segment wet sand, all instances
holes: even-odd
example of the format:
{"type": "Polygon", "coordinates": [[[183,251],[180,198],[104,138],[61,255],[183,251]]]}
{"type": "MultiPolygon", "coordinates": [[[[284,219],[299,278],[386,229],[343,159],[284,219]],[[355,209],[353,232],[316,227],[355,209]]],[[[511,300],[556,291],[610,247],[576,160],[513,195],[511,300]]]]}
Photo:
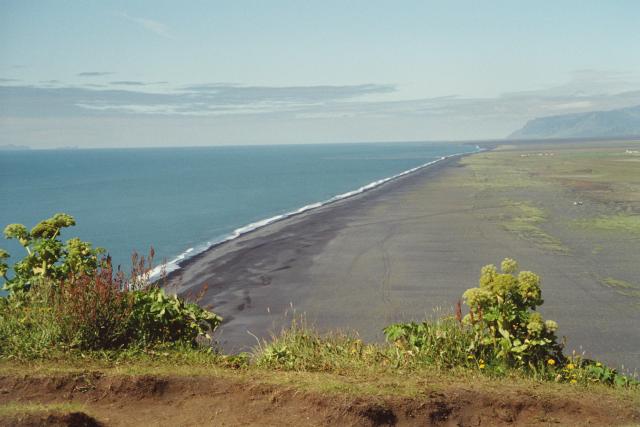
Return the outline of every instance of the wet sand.
{"type": "Polygon", "coordinates": [[[458,158],[450,158],[357,196],[273,224],[211,249],[185,262],[181,269],[171,274],[167,280],[181,295],[196,294],[205,283],[209,288],[200,302],[226,319],[217,336],[225,351],[246,350],[257,344],[256,338],[266,338],[289,325],[294,314],[304,314],[308,323],[321,330],[338,329],[357,332],[364,340],[383,340],[381,329],[392,322],[423,319],[451,309],[468,287],[476,286],[480,268],[487,263],[498,263],[507,256],[517,259],[523,269],[535,271],[543,277],[543,295],[546,301],[541,313],[561,324],[559,334],[570,337],[567,349],[588,349],[587,354],[618,366],[640,369],[640,311],[618,294],[602,286],[591,273],[595,267],[588,259],[545,251],[507,232],[497,221],[483,220],[485,213],[500,209],[498,198],[494,200],[467,183],[476,179],[470,168],[461,166],[458,158]]]}

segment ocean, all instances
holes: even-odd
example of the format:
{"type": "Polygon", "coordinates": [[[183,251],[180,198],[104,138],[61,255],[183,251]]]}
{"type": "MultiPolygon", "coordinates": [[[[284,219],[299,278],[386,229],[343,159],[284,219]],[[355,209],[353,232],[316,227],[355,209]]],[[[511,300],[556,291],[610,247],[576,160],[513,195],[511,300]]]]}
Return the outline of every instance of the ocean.
{"type": "MultiPolygon", "coordinates": [[[[448,143],[381,143],[251,146],[226,146],[199,148],[173,148],[0,151],[0,227],[17,222],[30,227],[59,211],[75,216],[78,225],[64,231],[62,238],[79,237],[107,249],[115,264],[129,271],[132,251],[146,254],[152,245],[156,254],[156,263],[168,262],[168,270],[173,270],[180,260],[198,253],[217,243],[290,215],[376,186],[386,179],[449,155],[477,150],[474,146],[448,143]]],[[[0,246],[10,252],[14,261],[22,256],[23,250],[15,241],[0,240],[0,246]]]]}

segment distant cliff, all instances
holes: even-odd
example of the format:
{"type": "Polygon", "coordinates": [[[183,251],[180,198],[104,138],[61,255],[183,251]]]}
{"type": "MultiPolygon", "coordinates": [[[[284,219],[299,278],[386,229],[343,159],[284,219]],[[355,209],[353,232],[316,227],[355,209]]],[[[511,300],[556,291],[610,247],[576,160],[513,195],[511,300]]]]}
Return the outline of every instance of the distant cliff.
{"type": "Polygon", "coordinates": [[[599,111],[543,117],[531,120],[522,128],[512,133],[508,138],[527,139],[594,137],[633,136],[640,136],[640,105],[632,107],[607,111],[599,111]]]}

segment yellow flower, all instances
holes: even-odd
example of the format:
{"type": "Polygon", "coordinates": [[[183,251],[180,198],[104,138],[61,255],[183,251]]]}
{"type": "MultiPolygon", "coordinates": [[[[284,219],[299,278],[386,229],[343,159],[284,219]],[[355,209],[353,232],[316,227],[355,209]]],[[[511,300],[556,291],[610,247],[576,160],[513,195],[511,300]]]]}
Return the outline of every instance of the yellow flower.
{"type": "Polygon", "coordinates": [[[484,369],[485,368],[485,364],[484,363],[480,363],[479,366],[480,369],[484,369]]]}
{"type": "Polygon", "coordinates": [[[467,359],[469,359],[469,360],[474,358],[474,356],[473,355],[469,355],[468,354],[467,359]]]}
{"type": "Polygon", "coordinates": [[[575,365],[573,363],[569,363],[567,366],[567,369],[570,370],[571,370],[575,369],[575,365]]]}
{"type": "Polygon", "coordinates": [[[557,363],[556,362],[554,359],[549,359],[547,362],[548,365],[553,366],[557,363]]]}
{"type": "Polygon", "coordinates": [[[601,367],[602,365],[602,363],[598,362],[596,363],[596,367],[601,367]]]}
{"type": "Polygon", "coordinates": [[[577,380],[576,379],[572,379],[571,378],[570,383],[573,384],[577,383],[577,380]]]}

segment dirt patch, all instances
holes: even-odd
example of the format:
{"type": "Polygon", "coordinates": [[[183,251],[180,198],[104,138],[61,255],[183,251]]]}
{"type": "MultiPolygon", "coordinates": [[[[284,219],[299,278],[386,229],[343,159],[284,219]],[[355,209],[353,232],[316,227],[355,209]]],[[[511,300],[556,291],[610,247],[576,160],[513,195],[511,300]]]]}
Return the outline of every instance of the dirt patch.
{"type": "Polygon", "coordinates": [[[589,180],[581,180],[563,179],[559,179],[560,183],[565,186],[579,192],[607,192],[612,191],[612,185],[608,183],[591,181],[589,180]]]}
{"type": "Polygon", "coordinates": [[[240,379],[203,377],[114,376],[95,372],[78,375],[40,377],[20,376],[0,376],[0,405],[24,402],[47,404],[70,402],[82,405],[84,411],[65,414],[32,414],[24,417],[6,416],[0,420],[0,425],[110,426],[131,425],[342,425],[373,426],[396,425],[412,426],[545,425],[556,423],[563,425],[625,425],[640,421],[640,411],[613,399],[592,396],[546,397],[527,392],[508,390],[480,392],[476,390],[454,387],[437,392],[426,392],[416,397],[355,396],[344,394],[324,394],[240,379]]]}
{"type": "Polygon", "coordinates": [[[98,427],[102,425],[93,418],[86,414],[81,412],[73,412],[65,414],[55,413],[18,415],[4,418],[0,418],[0,427],[37,427],[41,426],[54,427],[98,427]]]}

